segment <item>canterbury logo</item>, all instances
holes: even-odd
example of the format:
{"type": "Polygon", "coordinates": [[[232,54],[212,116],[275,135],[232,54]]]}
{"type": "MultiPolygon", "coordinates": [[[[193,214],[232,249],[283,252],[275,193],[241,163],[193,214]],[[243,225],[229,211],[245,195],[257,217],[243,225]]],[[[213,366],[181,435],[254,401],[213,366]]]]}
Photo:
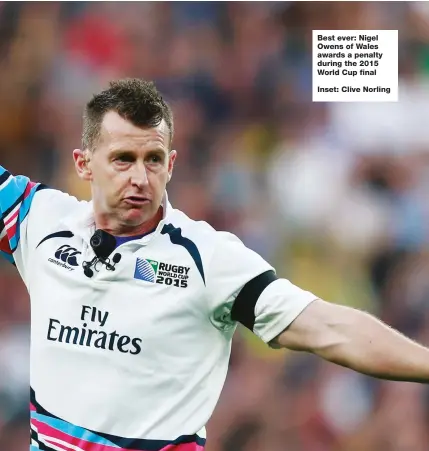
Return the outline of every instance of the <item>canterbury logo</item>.
{"type": "Polygon", "coordinates": [[[72,266],[76,266],[80,265],[78,264],[76,256],[80,254],[81,254],[81,252],[74,248],[69,246],[70,245],[62,245],[55,253],[55,258],[56,258],[72,266]]]}

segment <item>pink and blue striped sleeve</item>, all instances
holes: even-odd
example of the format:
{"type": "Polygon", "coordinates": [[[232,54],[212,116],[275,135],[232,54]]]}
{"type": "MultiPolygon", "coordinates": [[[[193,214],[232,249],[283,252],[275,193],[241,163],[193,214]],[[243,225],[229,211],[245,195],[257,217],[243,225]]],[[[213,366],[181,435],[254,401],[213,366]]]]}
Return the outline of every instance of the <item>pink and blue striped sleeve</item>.
{"type": "Polygon", "coordinates": [[[37,191],[46,187],[46,186],[40,183],[32,182],[28,177],[20,175],[14,176],[0,165],[0,254],[13,264],[15,264],[14,254],[20,245],[21,237],[23,232],[22,227],[31,207],[32,202],[37,191]]]}

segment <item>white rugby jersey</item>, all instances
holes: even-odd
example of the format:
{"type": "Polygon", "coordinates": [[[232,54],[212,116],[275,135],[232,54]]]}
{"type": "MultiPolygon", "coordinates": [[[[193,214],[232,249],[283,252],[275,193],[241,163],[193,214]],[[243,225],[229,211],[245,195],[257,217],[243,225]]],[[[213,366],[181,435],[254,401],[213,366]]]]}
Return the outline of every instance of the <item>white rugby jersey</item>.
{"type": "Polygon", "coordinates": [[[122,257],[113,272],[100,265],[90,279],[84,275],[82,263],[93,259],[94,253],[89,243],[95,230],[91,202],[80,201],[69,195],[33,182],[23,176],[13,176],[0,167],[0,206],[2,217],[0,252],[16,266],[28,290],[31,301],[31,450],[104,451],[132,450],[149,451],[202,451],[205,445],[205,426],[215,408],[226,377],[233,333],[239,320],[268,343],[290,324],[315,297],[284,279],[276,279],[274,268],[230,233],[216,231],[206,223],[192,220],[164,199],[164,217],[154,232],[142,238],[121,244],[116,250],[122,257]]]}

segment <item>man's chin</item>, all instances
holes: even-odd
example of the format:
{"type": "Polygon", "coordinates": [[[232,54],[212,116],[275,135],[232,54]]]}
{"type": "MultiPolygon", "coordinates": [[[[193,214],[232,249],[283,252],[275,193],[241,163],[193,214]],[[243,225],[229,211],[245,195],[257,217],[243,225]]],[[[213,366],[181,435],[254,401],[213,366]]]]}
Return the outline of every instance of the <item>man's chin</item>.
{"type": "Polygon", "coordinates": [[[147,222],[151,220],[156,214],[156,212],[148,211],[147,209],[139,208],[130,208],[123,212],[123,221],[130,226],[138,227],[147,222]]]}
{"type": "Polygon", "coordinates": [[[131,226],[138,226],[150,220],[152,216],[137,209],[133,209],[128,211],[127,211],[123,218],[125,223],[129,224],[131,226]]]}

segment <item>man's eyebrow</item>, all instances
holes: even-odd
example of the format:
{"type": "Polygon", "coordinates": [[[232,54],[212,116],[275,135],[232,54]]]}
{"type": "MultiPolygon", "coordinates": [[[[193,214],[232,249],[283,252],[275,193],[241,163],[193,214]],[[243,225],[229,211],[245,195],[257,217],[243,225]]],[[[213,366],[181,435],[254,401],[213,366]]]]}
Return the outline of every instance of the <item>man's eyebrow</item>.
{"type": "Polygon", "coordinates": [[[158,153],[167,154],[169,153],[168,150],[161,148],[157,148],[150,150],[146,153],[158,153]]]}
{"type": "Polygon", "coordinates": [[[110,155],[112,156],[123,155],[135,155],[136,153],[135,151],[127,149],[113,149],[110,151],[110,155]]]}
{"type": "MultiPolygon", "coordinates": [[[[123,148],[123,149],[118,148],[116,149],[111,149],[110,154],[111,155],[115,156],[116,155],[135,155],[139,153],[138,150],[134,150],[128,149],[123,148]]],[[[159,148],[156,148],[145,151],[145,154],[155,154],[153,153],[160,154],[164,154],[164,155],[169,153],[168,149],[166,149],[158,147],[159,148]]]]}

